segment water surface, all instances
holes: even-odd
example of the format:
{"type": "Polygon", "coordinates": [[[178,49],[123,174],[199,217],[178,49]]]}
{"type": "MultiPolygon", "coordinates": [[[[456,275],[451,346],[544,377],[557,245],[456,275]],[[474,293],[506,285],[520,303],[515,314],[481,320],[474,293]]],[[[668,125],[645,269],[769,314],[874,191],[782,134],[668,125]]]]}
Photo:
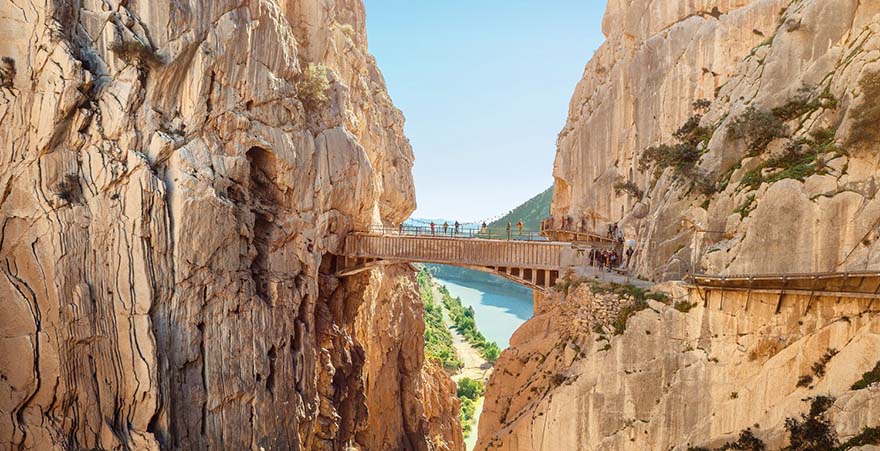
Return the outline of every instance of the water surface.
{"type": "Polygon", "coordinates": [[[506,280],[487,282],[479,280],[487,276],[482,273],[477,273],[481,277],[476,279],[452,278],[441,276],[435,276],[437,280],[444,284],[452,295],[461,298],[463,305],[470,306],[474,308],[477,327],[488,340],[496,342],[501,349],[508,348],[510,337],[517,328],[532,316],[533,307],[531,290],[520,287],[506,280]]]}

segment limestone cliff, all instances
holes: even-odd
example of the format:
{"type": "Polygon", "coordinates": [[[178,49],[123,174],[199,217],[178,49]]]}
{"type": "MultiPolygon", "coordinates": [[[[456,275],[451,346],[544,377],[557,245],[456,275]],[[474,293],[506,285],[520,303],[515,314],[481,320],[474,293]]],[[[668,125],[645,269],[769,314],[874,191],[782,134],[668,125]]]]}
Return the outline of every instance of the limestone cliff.
{"type": "Polygon", "coordinates": [[[572,98],[567,123],[560,134],[554,172],[556,183],[552,214],[584,218],[598,229],[619,220],[628,238],[637,240],[636,270],[642,277],[658,280],[679,277],[687,271],[715,273],[747,273],[861,270],[880,267],[880,200],[877,196],[880,139],[872,129],[880,117],[875,106],[880,94],[880,3],[855,0],[706,0],[693,2],[611,0],[602,26],[607,40],[587,66],[572,98]]]}
{"type": "Polygon", "coordinates": [[[809,408],[804,398],[827,395],[836,398],[827,413],[830,426],[842,443],[870,427],[880,427],[880,385],[854,390],[850,388],[880,360],[880,316],[869,298],[834,304],[833,298],[815,302],[811,308],[808,297],[789,297],[776,314],[776,296],[738,293],[704,305],[699,299],[689,298],[676,287],[666,287],[676,296],[666,303],[649,300],[628,321],[620,322],[620,311],[633,308],[633,302],[585,285],[573,286],[567,296],[560,294],[545,299],[540,310],[513,335],[511,346],[497,361],[480,421],[478,449],[521,450],[686,450],[690,447],[718,446],[736,440],[741,431],[749,429],[772,450],[788,445],[785,418],[797,418],[809,408]]]}
{"type": "MultiPolygon", "coordinates": [[[[395,309],[412,310],[418,303],[402,295],[369,296],[361,285],[353,291],[327,272],[326,265],[348,231],[378,223],[400,223],[414,208],[411,147],[403,134],[403,117],[388,98],[381,73],[367,51],[363,3],[357,0],[185,1],[181,2],[101,1],[40,2],[12,0],[0,4],[0,289],[0,449],[332,449],[379,446],[363,432],[383,402],[407,406],[398,415],[405,428],[389,428],[386,439],[422,443],[413,447],[427,450],[434,435],[454,442],[456,432],[435,424],[434,416],[455,415],[455,402],[437,403],[455,391],[422,366],[421,354],[403,355],[391,387],[415,387],[374,398],[384,381],[363,378],[378,366],[372,340],[418,339],[403,323],[395,331],[369,325],[387,297],[399,296],[395,309]],[[399,399],[415,392],[421,399],[399,399]]],[[[402,269],[370,275],[370,284],[393,285],[412,278],[402,269]]],[[[421,324],[416,312],[405,318],[421,324]]]]}

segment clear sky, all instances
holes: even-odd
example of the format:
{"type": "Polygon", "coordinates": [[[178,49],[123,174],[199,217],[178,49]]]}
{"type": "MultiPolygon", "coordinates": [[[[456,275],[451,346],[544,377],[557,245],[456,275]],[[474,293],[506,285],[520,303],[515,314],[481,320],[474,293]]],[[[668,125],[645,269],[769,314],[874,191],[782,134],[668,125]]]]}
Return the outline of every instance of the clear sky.
{"type": "Polygon", "coordinates": [[[369,46],[385,77],[391,97],[407,118],[405,132],[411,141],[416,158],[414,171],[418,208],[412,217],[473,221],[501,215],[550,186],[557,134],[565,124],[570,98],[589,58],[604,40],[600,27],[607,0],[365,0],[369,46]]]}

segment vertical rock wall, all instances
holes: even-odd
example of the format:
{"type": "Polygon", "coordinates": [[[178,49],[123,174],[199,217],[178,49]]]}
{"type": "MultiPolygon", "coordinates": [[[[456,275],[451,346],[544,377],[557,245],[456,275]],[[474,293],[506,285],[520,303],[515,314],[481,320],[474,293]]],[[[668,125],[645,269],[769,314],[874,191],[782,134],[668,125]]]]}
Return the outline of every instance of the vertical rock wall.
{"type": "Polygon", "coordinates": [[[637,240],[636,269],[642,277],[654,279],[677,278],[688,270],[714,273],[838,271],[877,268],[880,256],[876,242],[880,207],[876,195],[878,169],[877,142],[848,143],[857,131],[858,109],[877,101],[879,95],[864,89],[861,82],[880,70],[876,62],[880,46],[880,7],[874,2],[847,0],[830,2],[806,0],[710,0],[695,2],[659,1],[609,2],[603,27],[607,40],[589,63],[572,98],[568,120],[560,134],[554,172],[556,184],[552,213],[587,219],[600,228],[619,221],[628,237],[637,240]],[[712,102],[696,121],[708,131],[697,147],[698,162],[683,165],[689,174],[682,177],[673,167],[654,174],[651,165],[641,168],[647,147],[677,143],[674,133],[696,115],[692,104],[701,98],[712,102]],[[751,108],[764,113],[780,108],[784,132],[754,153],[746,143],[761,133],[751,132],[736,138],[728,129],[751,108]],[[816,153],[820,165],[804,164],[810,172],[784,172],[767,165],[793,145],[806,149],[815,134],[828,131],[833,135],[816,153]],[[628,181],[642,194],[614,188],[628,181]]]}
{"type": "Polygon", "coordinates": [[[498,360],[487,390],[487,397],[480,420],[478,450],[686,450],[700,446],[714,448],[736,440],[741,431],[749,429],[773,451],[790,445],[785,421],[809,410],[807,398],[822,395],[836,398],[826,417],[841,444],[869,428],[880,427],[880,385],[854,390],[852,386],[880,360],[880,320],[877,303],[867,299],[788,294],[777,314],[777,293],[712,292],[705,308],[698,294],[667,286],[674,297],[668,304],[651,301],[621,326],[615,322],[619,311],[633,304],[612,294],[594,293],[587,282],[546,300],[541,309],[512,336],[511,345],[498,360]],[[676,303],[691,303],[689,310],[676,303]]]}
{"type": "MultiPolygon", "coordinates": [[[[325,266],[349,230],[380,222],[399,223],[413,210],[412,151],[403,133],[403,116],[391,103],[375,61],[367,52],[361,1],[315,1],[51,2],[12,0],[0,4],[0,291],[0,445],[17,449],[336,449],[357,444],[357,432],[367,425],[367,401],[362,370],[372,364],[353,332],[354,321],[370,322],[325,266]],[[309,91],[309,66],[327,82],[326,100],[309,91]]],[[[391,285],[401,271],[375,282],[391,285]]]]}

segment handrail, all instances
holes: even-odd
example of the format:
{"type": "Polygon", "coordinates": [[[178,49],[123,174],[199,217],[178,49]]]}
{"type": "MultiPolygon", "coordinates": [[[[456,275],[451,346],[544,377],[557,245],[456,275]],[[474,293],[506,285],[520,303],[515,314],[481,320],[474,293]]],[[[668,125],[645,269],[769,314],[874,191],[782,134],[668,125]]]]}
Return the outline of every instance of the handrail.
{"type": "Polygon", "coordinates": [[[531,230],[520,230],[514,226],[510,230],[498,228],[487,228],[461,227],[455,228],[453,223],[446,227],[436,224],[432,231],[431,226],[423,226],[401,225],[396,227],[377,225],[371,226],[365,231],[370,234],[383,235],[414,236],[440,238],[469,239],[503,240],[520,241],[549,241],[546,237],[542,236],[539,231],[531,230]]]}

